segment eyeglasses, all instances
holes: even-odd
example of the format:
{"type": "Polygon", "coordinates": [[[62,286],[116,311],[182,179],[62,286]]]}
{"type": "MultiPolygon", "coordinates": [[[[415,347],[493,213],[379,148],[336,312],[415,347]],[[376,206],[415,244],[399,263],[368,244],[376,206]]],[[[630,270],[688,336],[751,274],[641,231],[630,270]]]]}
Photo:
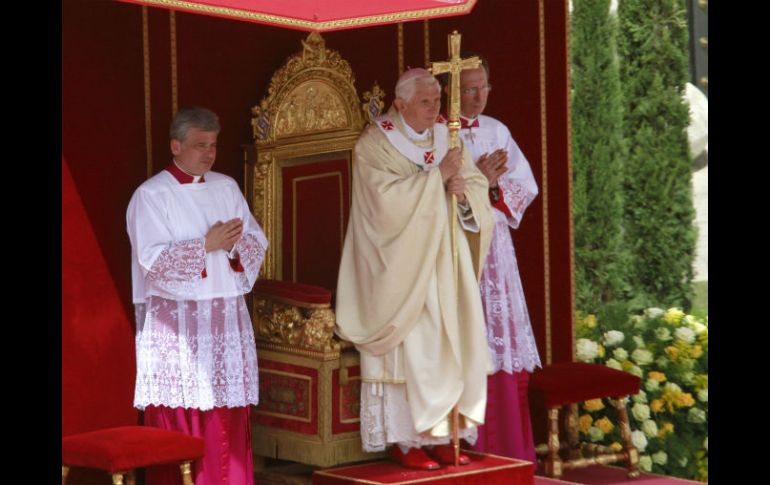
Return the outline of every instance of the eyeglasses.
{"type": "Polygon", "coordinates": [[[464,95],[476,96],[479,92],[483,92],[487,93],[492,90],[492,85],[487,85],[482,87],[462,88],[460,92],[464,95]]]}

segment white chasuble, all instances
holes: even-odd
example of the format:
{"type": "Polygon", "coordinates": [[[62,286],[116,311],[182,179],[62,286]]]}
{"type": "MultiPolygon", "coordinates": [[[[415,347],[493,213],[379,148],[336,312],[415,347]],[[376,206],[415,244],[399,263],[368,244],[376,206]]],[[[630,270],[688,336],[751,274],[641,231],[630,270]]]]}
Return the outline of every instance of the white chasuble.
{"type": "MultiPolygon", "coordinates": [[[[457,237],[459,258],[458,285],[454,284],[449,221],[451,197],[446,194],[439,170],[424,169],[401,152],[378,126],[370,126],[362,134],[355,148],[351,214],[342,255],[337,291],[337,334],[355,344],[361,354],[362,394],[384,385],[403,384],[411,422],[411,433],[435,437],[448,437],[450,430],[448,419],[452,406],[458,403],[463,427],[467,428],[484,421],[486,398],[486,375],[491,371],[478,279],[488,248],[494,222],[487,197],[488,183],[464,150],[461,173],[467,182],[465,194],[479,228],[479,233],[464,232],[458,223],[457,237]]],[[[391,109],[389,121],[404,134],[399,116],[391,109]]],[[[435,148],[432,140],[415,144],[424,152],[435,148]]],[[[366,402],[362,402],[362,432],[367,425],[366,402]]]]}
{"type": "Polygon", "coordinates": [[[479,115],[477,127],[460,129],[460,134],[475,163],[484,154],[490,154],[498,149],[505,149],[508,154],[507,171],[498,180],[501,196],[511,214],[511,218],[496,208],[492,208],[495,218],[495,229],[480,283],[487,325],[488,343],[495,371],[503,371],[509,373],[525,370],[531,372],[541,365],[526,304],[510,230],[518,228],[526,209],[538,194],[538,188],[529,163],[504,124],[486,115],[479,115]]]}

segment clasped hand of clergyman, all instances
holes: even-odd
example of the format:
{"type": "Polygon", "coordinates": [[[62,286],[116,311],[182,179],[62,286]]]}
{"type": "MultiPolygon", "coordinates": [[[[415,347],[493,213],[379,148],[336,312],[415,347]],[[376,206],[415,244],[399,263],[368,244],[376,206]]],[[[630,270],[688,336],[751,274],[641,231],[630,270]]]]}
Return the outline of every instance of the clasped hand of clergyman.
{"type": "Polygon", "coordinates": [[[502,149],[498,149],[490,154],[486,153],[481,156],[477,162],[477,165],[480,170],[487,178],[491,188],[496,188],[498,185],[498,178],[507,171],[507,167],[508,155],[506,150],[502,149]]]}
{"type": "Polygon", "coordinates": [[[205,237],[205,251],[209,252],[221,249],[229,252],[237,242],[241,235],[243,227],[243,221],[239,218],[235,218],[225,222],[217,221],[209,230],[205,237]]]}

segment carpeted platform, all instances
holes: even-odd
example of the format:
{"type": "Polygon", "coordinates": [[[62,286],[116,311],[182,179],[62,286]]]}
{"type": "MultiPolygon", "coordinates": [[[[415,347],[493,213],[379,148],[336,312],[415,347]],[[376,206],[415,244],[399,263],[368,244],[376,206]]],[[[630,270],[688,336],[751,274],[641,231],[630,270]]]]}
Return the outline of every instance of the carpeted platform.
{"type": "Polygon", "coordinates": [[[534,465],[530,462],[492,455],[464,451],[472,460],[469,465],[456,467],[447,466],[435,471],[422,471],[405,469],[391,462],[384,461],[316,471],[313,475],[312,485],[346,485],[357,484],[378,485],[382,484],[395,485],[415,484],[450,485],[534,485],[534,465]]]}
{"type": "Polygon", "coordinates": [[[557,480],[540,476],[535,476],[534,485],[697,485],[704,485],[700,482],[678,478],[652,474],[643,473],[637,478],[633,479],[627,477],[627,470],[621,467],[607,466],[598,465],[580,469],[566,470],[561,479],[557,480]]]}

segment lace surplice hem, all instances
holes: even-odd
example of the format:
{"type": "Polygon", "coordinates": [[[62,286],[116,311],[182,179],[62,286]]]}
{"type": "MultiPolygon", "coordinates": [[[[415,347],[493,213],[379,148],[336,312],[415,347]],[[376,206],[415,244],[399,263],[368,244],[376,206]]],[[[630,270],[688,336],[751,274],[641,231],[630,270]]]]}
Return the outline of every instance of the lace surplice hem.
{"type": "MultiPolygon", "coordinates": [[[[426,433],[416,433],[411,413],[406,397],[406,384],[385,384],[363,383],[361,391],[361,410],[360,414],[362,447],[364,451],[372,453],[384,451],[389,445],[396,444],[402,447],[414,448],[431,445],[446,444],[450,442],[451,437],[434,437],[426,433]]],[[[479,430],[475,427],[460,429],[459,437],[472,445],[476,442],[479,430]]]]}
{"type": "Polygon", "coordinates": [[[498,219],[495,226],[492,242],[480,282],[480,287],[487,326],[488,343],[495,372],[502,370],[508,373],[519,372],[523,370],[532,371],[541,364],[532,329],[521,282],[514,248],[506,221],[498,219]]]}
{"type": "Polygon", "coordinates": [[[142,409],[149,405],[159,405],[207,410],[217,407],[240,407],[259,403],[257,358],[253,330],[243,296],[197,301],[178,301],[149,296],[145,304],[136,305],[137,325],[136,340],[137,372],[134,401],[135,408],[142,409]]]}

